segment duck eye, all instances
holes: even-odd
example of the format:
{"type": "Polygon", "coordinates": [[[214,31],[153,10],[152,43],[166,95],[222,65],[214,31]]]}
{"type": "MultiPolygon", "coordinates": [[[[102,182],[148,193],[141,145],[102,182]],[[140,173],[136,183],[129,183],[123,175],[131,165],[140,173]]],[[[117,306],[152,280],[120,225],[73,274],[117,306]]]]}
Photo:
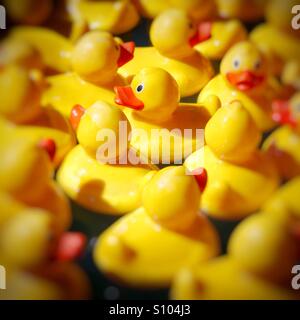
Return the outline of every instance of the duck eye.
{"type": "Polygon", "coordinates": [[[240,65],[240,61],[237,59],[236,58],[233,62],[234,69],[235,67],[237,69],[240,65]]]}
{"type": "Polygon", "coordinates": [[[254,66],[255,69],[259,69],[261,66],[261,61],[257,61],[254,66]]]}
{"type": "Polygon", "coordinates": [[[189,28],[192,29],[193,29],[194,26],[192,22],[189,22],[189,28]]]}
{"type": "Polygon", "coordinates": [[[139,94],[144,88],[144,85],[142,84],[141,84],[137,86],[136,90],[139,94]]]}
{"type": "Polygon", "coordinates": [[[116,43],[115,48],[118,52],[119,48],[119,47],[116,43]]]}

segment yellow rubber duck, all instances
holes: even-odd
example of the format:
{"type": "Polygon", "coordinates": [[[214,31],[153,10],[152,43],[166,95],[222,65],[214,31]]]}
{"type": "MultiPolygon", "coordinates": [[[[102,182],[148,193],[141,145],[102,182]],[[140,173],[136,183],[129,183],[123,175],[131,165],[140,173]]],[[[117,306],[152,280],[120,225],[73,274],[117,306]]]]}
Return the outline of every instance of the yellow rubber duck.
{"type": "Polygon", "coordinates": [[[25,0],[21,2],[17,0],[4,0],[4,5],[10,18],[17,23],[33,25],[38,25],[44,22],[48,18],[51,13],[52,9],[52,0],[45,0],[41,1],[35,0],[25,0]]]}
{"type": "Polygon", "coordinates": [[[77,258],[85,243],[85,237],[77,233],[64,233],[65,229],[60,232],[55,228],[57,218],[47,211],[40,209],[27,207],[1,191],[0,196],[0,245],[1,247],[0,258],[1,263],[6,266],[7,278],[7,289],[4,293],[0,293],[1,300],[10,297],[14,299],[18,299],[22,297],[25,299],[45,299],[64,298],[87,297],[88,282],[80,269],[69,262],[64,262],[77,258]],[[71,273],[68,276],[64,275],[64,279],[72,279],[75,274],[77,275],[77,280],[73,282],[71,286],[75,290],[70,296],[68,292],[69,288],[68,281],[61,282],[56,280],[63,276],[67,271],[71,273]],[[49,272],[53,269],[54,265],[56,270],[51,279],[49,272]],[[43,277],[36,271],[41,267],[43,271],[43,277]],[[26,290],[21,290],[24,286],[27,282],[26,290]]]}
{"type": "Polygon", "coordinates": [[[257,149],[261,139],[261,135],[253,120],[250,115],[240,102],[238,101],[220,107],[208,123],[205,129],[205,134],[206,146],[200,149],[187,158],[184,165],[191,171],[195,170],[200,167],[204,167],[208,173],[208,184],[203,194],[201,204],[201,209],[210,215],[220,219],[240,219],[258,210],[278,186],[279,182],[278,174],[275,165],[267,155],[257,149]]]}
{"type": "Polygon", "coordinates": [[[213,75],[213,69],[209,60],[194,50],[194,46],[206,38],[206,30],[202,30],[203,34],[198,34],[200,32],[192,22],[184,11],[175,9],[170,9],[160,14],[153,22],[150,29],[150,36],[153,47],[142,47],[136,48],[134,58],[128,63],[119,69],[120,74],[127,78],[131,79],[135,75],[144,67],[157,67],[162,68],[170,73],[178,83],[180,90],[181,97],[190,96],[200,91],[213,75]]]}
{"type": "Polygon", "coordinates": [[[98,1],[98,2],[86,0],[67,0],[67,9],[73,23],[71,37],[71,39],[76,40],[87,30],[96,30],[107,31],[114,34],[120,34],[128,32],[138,24],[139,20],[139,15],[136,8],[129,0],[109,1],[98,1]]]}
{"type": "Polygon", "coordinates": [[[77,130],[77,136],[79,143],[67,156],[63,162],[57,174],[57,179],[60,184],[69,197],[83,206],[91,210],[96,212],[120,215],[131,211],[140,206],[140,189],[144,182],[145,176],[150,172],[157,169],[150,165],[134,165],[120,160],[128,151],[127,142],[130,126],[123,112],[119,108],[100,101],[85,110],[80,106],[76,106],[73,110],[71,116],[71,121],[77,130]],[[125,123],[126,127],[125,132],[120,128],[120,123],[125,123]],[[106,140],[112,135],[116,139],[112,141],[106,140]],[[106,135],[107,130],[110,130],[107,137],[106,135]],[[110,147],[117,147],[111,151],[110,147]],[[101,132],[105,135],[100,137],[101,132]]]}
{"type": "Polygon", "coordinates": [[[29,206],[43,209],[49,211],[55,218],[54,229],[60,232],[68,228],[71,223],[71,210],[68,200],[56,183],[51,180],[54,167],[50,160],[55,158],[55,144],[53,140],[49,139],[42,139],[38,142],[30,137],[27,137],[26,131],[20,131],[10,128],[9,131],[1,126],[1,140],[0,147],[2,156],[1,161],[0,178],[1,176],[0,190],[4,191],[14,196],[16,199],[29,206]]]}
{"type": "Polygon", "coordinates": [[[252,0],[248,1],[240,0],[216,0],[217,10],[220,17],[224,19],[231,19],[235,18],[243,21],[250,22],[257,21],[263,18],[267,2],[266,0],[252,0]]]}
{"type": "MultiPolygon", "coordinates": [[[[201,131],[205,126],[209,118],[209,114],[206,109],[202,105],[194,104],[179,104],[179,89],[177,84],[173,77],[165,70],[158,68],[144,68],[134,77],[130,86],[120,87],[115,87],[116,95],[116,104],[127,107],[124,111],[130,122],[132,128],[131,145],[145,155],[152,159],[152,162],[169,164],[174,162],[181,163],[184,158],[194,151],[198,149],[203,145],[201,131]],[[185,135],[186,128],[190,130],[190,135],[185,135]],[[168,143],[164,146],[162,143],[168,143]]],[[[211,99],[213,104],[215,99],[211,99]]]]}
{"type": "Polygon", "coordinates": [[[284,66],[282,71],[281,78],[281,82],[290,89],[291,92],[300,91],[300,60],[289,60],[284,66]]]}
{"type": "Polygon", "coordinates": [[[219,240],[216,231],[205,216],[198,214],[198,206],[201,196],[200,185],[202,191],[205,186],[205,174],[198,175],[199,187],[193,176],[187,174],[186,169],[182,166],[165,168],[153,175],[144,188],[142,196],[142,207],[120,219],[103,233],[99,238],[94,250],[94,260],[100,270],[130,286],[145,287],[167,287],[179,269],[185,264],[202,262],[215,256],[219,251],[219,240]]]}
{"type": "Polygon", "coordinates": [[[268,137],[264,143],[263,148],[265,150],[271,155],[277,166],[281,175],[285,179],[290,179],[300,174],[300,93],[298,92],[289,100],[279,100],[274,102],[273,107],[273,117],[275,121],[282,125],[282,126],[277,129],[268,137]]]}
{"type": "MultiPolygon", "coordinates": [[[[234,100],[240,100],[251,115],[259,129],[263,131],[269,130],[275,126],[272,116],[272,109],[271,105],[273,100],[281,93],[274,83],[273,79],[269,77],[267,60],[256,45],[248,41],[244,41],[237,44],[229,50],[222,60],[220,70],[220,74],[211,80],[200,93],[198,98],[198,102],[203,103],[211,95],[217,96],[221,101],[223,105],[234,100]]],[[[216,110],[210,108],[211,115],[216,110]]]]}
{"type": "Polygon", "coordinates": [[[215,4],[213,0],[184,0],[186,1],[178,0],[167,0],[163,1],[157,0],[136,0],[137,5],[141,12],[145,17],[153,19],[164,11],[171,9],[179,9],[185,11],[191,18],[197,22],[206,20],[210,20],[216,15],[215,8],[215,4]]]}
{"type": "Polygon", "coordinates": [[[64,72],[69,71],[71,67],[70,60],[72,52],[73,47],[71,43],[68,39],[56,32],[50,29],[41,27],[19,26],[20,27],[15,27],[10,31],[8,39],[20,43],[24,42],[38,52],[44,65],[52,72],[64,72]]]}
{"type": "Polygon", "coordinates": [[[221,60],[228,50],[235,44],[241,41],[246,40],[247,36],[247,32],[243,24],[239,20],[235,20],[221,21],[216,20],[216,21],[200,23],[198,27],[199,33],[204,33],[204,31],[200,31],[205,29],[205,36],[199,44],[195,45],[194,49],[202,54],[206,57],[210,59],[217,60],[221,60]]]}
{"type": "Polygon", "coordinates": [[[290,0],[284,1],[278,0],[268,1],[268,5],[266,11],[266,18],[267,22],[256,27],[250,34],[250,39],[258,45],[267,47],[278,57],[283,61],[286,62],[293,59],[299,60],[300,52],[300,31],[292,28],[292,20],[294,16],[292,13],[292,8],[299,3],[297,0],[290,0]]]}
{"type": "Polygon", "coordinates": [[[71,63],[73,72],[58,75],[47,78],[49,85],[43,96],[42,105],[49,105],[53,107],[68,118],[73,107],[78,104],[88,107],[100,99],[114,105],[114,98],[113,87],[116,85],[122,85],[126,83],[122,77],[118,74],[118,68],[133,58],[134,48],[134,42],[122,43],[107,32],[99,31],[92,31],[87,33],[79,39],[75,46],[71,56],[71,63]]]}
{"type": "Polygon", "coordinates": [[[75,144],[76,140],[72,129],[67,119],[62,116],[59,112],[51,108],[41,108],[40,101],[44,87],[44,83],[43,78],[39,71],[33,70],[29,70],[22,66],[12,64],[5,67],[0,72],[0,93],[2,100],[0,108],[0,127],[10,127],[5,122],[4,118],[20,125],[18,127],[9,125],[19,132],[20,136],[25,136],[37,143],[42,139],[53,139],[56,143],[56,151],[54,162],[56,166],[59,165],[65,155],[75,144]],[[14,92],[13,96],[10,92],[14,92]]]}
{"type": "MultiPolygon", "coordinates": [[[[187,267],[181,270],[175,278],[171,292],[172,299],[226,299],[265,300],[300,299],[299,293],[291,289],[291,271],[293,267],[299,260],[299,234],[293,232],[294,223],[285,209],[276,202],[277,206],[269,206],[269,211],[264,210],[247,218],[237,226],[229,240],[227,255],[207,262],[199,266],[187,267]]],[[[299,220],[299,201],[295,196],[295,187],[299,188],[299,180],[296,185],[290,186],[283,192],[279,190],[276,195],[275,199],[285,199],[289,198],[295,205],[298,200],[297,208],[299,220]]]]}

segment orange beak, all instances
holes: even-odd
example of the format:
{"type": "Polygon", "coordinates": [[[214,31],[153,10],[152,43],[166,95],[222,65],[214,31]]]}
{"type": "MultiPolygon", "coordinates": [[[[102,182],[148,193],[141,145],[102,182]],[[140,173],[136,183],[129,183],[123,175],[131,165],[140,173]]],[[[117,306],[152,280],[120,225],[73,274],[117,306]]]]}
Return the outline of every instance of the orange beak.
{"type": "Polygon", "coordinates": [[[136,97],[131,87],[129,86],[125,86],[127,87],[114,87],[114,90],[116,94],[116,96],[115,100],[116,104],[131,108],[135,110],[142,110],[144,107],[144,103],[136,97]]]}
{"type": "Polygon", "coordinates": [[[246,91],[250,90],[259,85],[264,81],[264,77],[256,74],[250,71],[243,71],[241,72],[231,72],[227,73],[227,80],[238,89],[241,91],[246,91]]]}
{"type": "Polygon", "coordinates": [[[189,43],[191,47],[193,47],[200,43],[205,41],[211,38],[212,24],[211,22],[203,22],[198,25],[196,33],[189,39],[189,43]]]}
{"type": "Polygon", "coordinates": [[[201,191],[202,192],[204,191],[207,184],[208,177],[207,176],[207,172],[204,168],[201,168],[197,169],[192,172],[196,180],[201,191]]]}
{"type": "Polygon", "coordinates": [[[58,240],[58,241],[54,255],[54,258],[59,261],[72,261],[80,257],[86,245],[87,240],[86,237],[83,233],[77,232],[66,232],[61,235],[61,236],[58,240]]]}
{"type": "Polygon", "coordinates": [[[76,131],[79,125],[81,119],[85,112],[85,109],[80,105],[75,105],[72,109],[70,117],[70,122],[74,130],[75,131],[76,131]]]}
{"type": "Polygon", "coordinates": [[[295,127],[297,126],[297,122],[293,117],[292,115],[290,106],[289,101],[285,100],[274,100],[272,104],[272,111],[273,111],[272,115],[272,119],[276,122],[283,125],[286,124],[290,125],[291,127],[295,127]]]}
{"type": "Polygon", "coordinates": [[[120,54],[119,58],[117,62],[118,67],[120,67],[127,63],[128,62],[133,59],[134,56],[135,44],[132,40],[131,42],[125,42],[127,43],[120,44],[120,54]]]}
{"type": "Polygon", "coordinates": [[[56,145],[54,140],[50,139],[43,139],[39,142],[38,147],[39,147],[45,150],[49,156],[52,162],[54,160],[56,152],[56,145]]]}

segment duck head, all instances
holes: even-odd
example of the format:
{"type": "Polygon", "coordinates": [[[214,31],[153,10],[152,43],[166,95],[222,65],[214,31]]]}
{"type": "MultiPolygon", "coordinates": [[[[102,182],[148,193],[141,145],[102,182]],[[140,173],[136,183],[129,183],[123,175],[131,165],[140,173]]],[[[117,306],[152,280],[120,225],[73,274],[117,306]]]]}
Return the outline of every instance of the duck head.
{"type": "Polygon", "coordinates": [[[197,24],[193,23],[185,11],[176,9],[169,9],[157,16],[153,22],[150,29],[150,36],[153,46],[163,55],[172,58],[179,59],[191,56],[196,52],[193,47],[211,37],[211,28],[212,26],[210,22],[197,24]]]}
{"type": "Polygon", "coordinates": [[[223,160],[237,162],[246,160],[253,153],[260,143],[261,135],[252,118],[248,112],[239,101],[235,101],[218,109],[217,111],[209,121],[205,129],[205,139],[208,146],[210,147],[217,157],[223,160]]]}
{"type": "Polygon", "coordinates": [[[157,122],[162,122],[169,119],[178,106],[179,100],[179,89],[176,81],[169,73],[162,69],[158,68],[144,68],[134,77],[130,86],[124,87],[115,87],[116,97],[115,102],[120,105],[134,109],[136,114],[146,120],[157,122]]]}
{"type": "Polygon", "coordinates": [[[274,121],[282,125],[288,125],[295,129],[300,127],[300,92],[298,92],[289,100],[276,100],[272,103],[272,107],[273,111],[272,117],[274,121]]]}
{"type": "Polygon", "coordinates": [[[101,31],[91,31],[82,36],[77,43],[73,51],[71,61],[73,70],[84,79],[91,82],[94,82],[101,85],[107,84],[113,81],[116,76],[118,67],[120,67],[131,60],[133,56],[135,46],[134,42],[121,43],[121,41],[113,37],[110,33],[101,31]]]}
{"type": "Polygon", "coordinates": [[[172,166],[163,169],[153,175],[149,182],[145,185],[142,196],[142,203],[148,215],[158,223],[168,228],[176,230],[183,230],[189,226],[195,219],[197,215],[201,196],[201,189],[198,185],[205,186],[207,177],[206,178],[206,173],[203,169],[202,173],[197,175],[197,179],[192,175],[188,175],[185,167],[181,166],[172,166]]]}
{"type": "Polygon", "coordinates": [[[281,29],[285,31],[289,31],[298,36],[300,36],[300,30],[296,30],[292,28],[292,26],[291,22],[293,18],[295,13],[292,12],[292,8],[297,5],[299,5],[299,1],[297,0],[288,0],[284,1],[278,0],[271,0],[273,1],[269,1],[266,10],[266,18],[267,22],[276,27],[281,29]]]}
{"type": "Polygon", "coordinates": [[[267,63],[263,55],[256,46],[252,43],[248,41],[244,41],[237,44],[230,49],[224,57],[221,63],[220,72],[225,77],[228,82],[238,90],[246,92],[256,89],[264,83],[268,75],[267,63]]]}
{"type": "MultiPolygon", "coordinates": [[[[86,109],[79,105],[75,106],[74,107],[71,112],[70,121],[76,132],[78,141],[82,146],[100,161],[104,160],[99,158],[99,148],[104,147],[109,143],[104,137],[107,132],[106,139],[112,135],[113,135],[111,142],[116,144],[116,154],[110,155],[116,159],[116,157],[124,154],[127,150],[127,143],[129,134],[131,130],[130,124],[122,111],[118,108],[101,101],[98,101],[86,109]],[[120,131],[123,127],[127,134],[121,133],[124,140],[120,141],[120,131]],[[100,135],[103,133],[104,136],[100,135]]],[[[109,158],[105,157],[105,160],[109,158]]]]}

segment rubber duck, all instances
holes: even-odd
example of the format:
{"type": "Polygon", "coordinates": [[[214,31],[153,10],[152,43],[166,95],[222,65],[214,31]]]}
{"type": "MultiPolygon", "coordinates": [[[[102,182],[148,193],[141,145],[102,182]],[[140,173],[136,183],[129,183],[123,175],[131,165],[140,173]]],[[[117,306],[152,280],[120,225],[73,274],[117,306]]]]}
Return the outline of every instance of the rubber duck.
{"type": "Polygon", "coordinates": [[[50,213],[41,209],[28,207],[12,198],[11,196],[0,191],[0,244],[1,248],[0,257],[0,261],[6,266],[7,276],[7,289],[4,294],[0,293],[1,300],[10,297],[14,299],[31,299],[35,297],[38,299],[59,299],[77,297],[85,298],[88,291],[88,282],[83,273],[79,268],[73,265],[70,261],[78,257],[86,241],[85,237],[81,234],[73,232],[57,232],[54,227],[56,218],[50,213]],[[77,275],[77,280],[70,285],[67,279],[73,279],[73,275],[77,275]],[[68,294],[69,286],[74,290],[73,294],[68,294]],[[56,281],[63,276],[64,272],[64,282],[56,281]],[[24,286],[26,282],[26,290],[21,290],[24,286]],[[53,275],[54,266],[56,271],[53,275]],[[41,268],[43,272],[37,271],[41,268]],[[52,274],[52,279],[50,276],[50,270],[52,274]],[[68,269],[69,274],[65,274],[68,269]]]}
{"type": "Polygon", "coordinates": [[[193,175],[188,175],[186,169],[182,166],[171,166],[153,174],[143,190],[141,207],[123,217],[101,234],[94,248],[94,261],[102,272],[131,286],[140,287],[167,287],[171,282],[174,276],[184,263],[200,263],[217,255],[219,251],[219,240],[216,231],[205,216],[198,213],[198,206],[201,196],[201,191],[205,186],[205,171],[198,175],[196,180],[193,175]]]}
{"type": "Polygon", "coordinates": [[[183,1],[179,0],[168,0],[164,1],[154,0],[137,0],[136,3],[141,12],[145,17],[153,19],[154,18],[163,12],[170,9],[177,9],[185,11],[192,19],[198,22],[201,21],[210,20],[216,15],[215,8],[216,10],[214,1],[210,0],[189,0],[183,1]]]}
{"type": "Polygon", "coordinates": [[[273,117],[276,122],[281,125],[279,128],[272,132],[270,136],[265,141],[262,148],[268,152],[275,162],[283,179],[290,179],[300,174],[300,93],[298,92],[289,100],[282,100],[274,101],[273,106],[273,117]]]}
{"type": "Polygon", "coordinates": [[[267,1],[263,0],[252,0],[248,1],[240,0],[216,0],[217,10],[220,17],[224,19],[239,19],[243,21],[250,22],[254,22],[259,20],[263,18],[265,12],[267,1]]]}
{"type": "Polygon", "coordinates": [[[300,60],[290,60],[284,65],[281,76],[281,82],[290,89],[290,92],[295,93],[296,91],[300,91],[300,60]]]}
{"type": "Polygon", "coordinates": [[[203,194],[201,204],[201,209],[208,214],[219,219],[229,219],[231,220],[240,219],[258,210],[279,185],[279,180],[278,173],[274,164],[269,157],[258,149],[259,144],[261,139],[261,135],[252,118],[248,112],[239,101],[235,101],[218,109],[206,125],[205,132],[205,137],[206,145],[188,157],[185,162],[185,166],[191,171],[204,167],[207,171],[209,177],[207,186],[203,194]]]}
{"type": "Polygon", "coordinates": [[[52,10],[52,0],[45,0],[41,1],[33,0],[26,0],[21,2],[17,0],[4,0],[4,5],[10,18],[15,22],[23,24],[38,25],[44,22],[49,16],[52,10]]]}
{"type": "Polygon", "coordinates": [[[130,126],[123,112],[115,106],[100,101],[85,109],[81,106],[75,106],[72,111],[71,116],[71,122],[76,130],[79,144],[67,155],[57,173],[57,180],[69,197],[84,207],[96,212],[119,215],[129,212],[140,206],[140,189],[143,184],[147,174],[157,168],[149,164],[138,164],[134,165],[126,161],[120,161],[128,153],[129,143],[127,148],[128,135],[130,131],[130,126]],[[114,141],[108,140],[112,134],[114,141]],[[125,124],[123,132],[121,127],[122,123],[125,124]],[[111,152],[110,147],[116,147],[111,152]],[[103,132],[104,136],[100,136],[103,132]]]}
{"type": "MultiPolygon", "coordinates": [[[[293,267],[299,260],[299,234],[294,234],[293,229],[294,222],[282,206],[269,207],[269,211],[263,210],[246,218],[238,225],[230,236],[227,252],[225,256],[206,262],[199,266],[187,267],[182,269],[175,278],[171,292],[174,299],[205,299],[264,300],[300,299],[299,293],[291,290],[291,271],[293,267]]],[[[275,192],[277,200],[280,192],[282,199],[282,191],[275,192]]],[[[288,191],[295,190],[294,186],[288,191]]],[[[291,200],[296,203],[295,198],[291,200]]]]}
{"type": "Polygon", "coordinates": [[[200,31],[205,29],[209,30],[206,35],[207,40],[203,39],[199,44],[195,45],[194,49],[199,52],[206,57],[213,60],[221,60],[229,49],[235,44],[242,41],[246,40],[247,36],[247,32],[245,28],[242,23],[238,20],[227,20],[229,21],[216,20],[216,21],[200,23],[198,27],[200,31]]]}
{"type": "Polygon", "coordinates": [[[199,104],[179,104],[179,90],[178,85],[173,77],[168,72],[163,69],[157,68],[143,68],[133,79],[130,86],[120,87],[115,87],[117,104],[128,108],[123,109],[133,129],[131,139],[131,145],[145,155],[152,159],[155,164],[162,163],[168,164],[176,162],[180,164],[185,157],[202,146],[202,140],[203,136],[201,131],[205,126],[210,117],[206,108],[199,104]],[[185,129],[190,129],[190,135],[185,135],[185,129]],[[168,142],[167,146],[162,144],[162,142],[168,142]],[[154,130],[159,134],[155,134],[154,130]]]}
{"type": "Polygon", "coordinates": [[[273,1],[269,1],[266,11],[266,18],[267,22],[257,26],[250,34],[250,39],[259,46],[266,46],[278,57],[284,62],[295,59],[299,61],[300,51],[300,31],[292,28],[291,20],[293,19],[292,8],[296,5],[300,3],[296,0],[289,0],[287,1],[275,0],[273,1]]]}
{"type": "Polygon", "coordinates": [[[206,38],[207,34],[207,30],[201,30],[202,34],[192,22],[184,11],[175,9],[170,9],[160,14],[153,22],[150,28],[150,36],[153,47],[140,47],[136,48],[134,58],[128,63],[119,69],[120,73],[124,78],[132,79],[143,67],[157,67],[162,68],[170,73],[174,77],[178,84],[180,89],[180,93],[182,97],[190,96],[200,91],[213,75],[213,69],[209,60],[196,51],[192,48],[206,38]]]}
{"type": "Polygon", "coordinates": [[[15,27],[10,31],[8,39],[12,40],[19,43],[26,43],[31,46],[34,50],[38,52],[45,67],[49,69],[48,73],[59,72],[68,72],[71,68],[70,59],[72,52],[73,47],[71,42],[66,38],[60,34],[48,28],[41,27],[19,26],[20,27],[15,27]]]}
{"type": "MultiPolygon", "coordinates": [[[[58,111],[48,107],[42,108],[40,104],[42,93],[44,89],[44,82],[43,77],[39,71],[35,70],[29,70],[21,66],[12,64],[5,67],[0,72],[0,93],[2,98],[2,102],[0,108],[0,116],[19,125],[18,127],[11,125],[15,129],[12,131],[18,131],[20,135],[29,138],[37,143],[42,139],[53,139],[56,143],[56,151],[54,162],[57,167],[65,155],[75,144],[76,139],[72,129],[67,119],[62,116],[58,111]],[[14,92],[13,96],[10,92],[14,92]]],[[[1,118],[0,124],[4,124],[5,120],[1,118]]]]}
{"type": "Polygon", "coordinates": [[[135,27],[139,21],[139,15],[136,8],[129,0],[113,1],[101,1],[96,2],[84,0],[67,0],[67,10],[73,23],[71,35],[71,39],[74,40],[78,39],[86,30],[96,30],[107,31],[115,35],[126,33],[135,27]]]}
{"type": "Polygon", "coordinates": [[[51,179],[54,172],[54,167],[50,159],[54,159],[56,147],[54,141],[50,139],[42,139],[37,143],[36,139],[27,138],[25,133],[19,132],[14,132],[12,128],[8,129],[3,129],[1,125],[1,144],[0,148],[2,153],[0,175],[1,179],[0,190],[4,191],[12,195],[17,200],[29,206],[46,210],[56,217],[53,227],[58,233],[68,228],[71,223],[71,210],[68,200],[56,183],[51,179]],[[2,136],[5,132],[6,136],[2,136]]]}
{"type": "Polygon", "coordinates": [[[49,85],[43,96],[42,105],[49,105],[53,107],[68,118],[73,107],[78,104],[85,106],[89,106],[99,100],[114,104],[114,96],[113,87],[116,85],[123,85],[127,82],[118,74],[118,68],[133,58],[134,48],[134,42],[122,43],[107,32],[99,31],[92,31],[85,34],[76,44],[72,53],[71,62],[73,72],[58,75],[47,78],[49,85]]]}
{"type": "MultiPolygon", "coordinates": [[[[244,41],[233,46],[222,59],[220,69],[220,74],[211,80],[200,93],[197,101],[203,104],[210,95],[216,95],[221,101],[222,105],[229,103],[234,100],[240,100],[251,115],[259,129],[263,131],[269,130],[275,126],[272,116],[272,109],[271,105],[273,100],[282,94],[280,90],[274,85],[273,80],[268,73],[268,64],[265,57],[259,50],[256,45],[248,41],[244,41]]],[[[214,113],[214,109],[210,109],[210,113],[214,113]]]]}

